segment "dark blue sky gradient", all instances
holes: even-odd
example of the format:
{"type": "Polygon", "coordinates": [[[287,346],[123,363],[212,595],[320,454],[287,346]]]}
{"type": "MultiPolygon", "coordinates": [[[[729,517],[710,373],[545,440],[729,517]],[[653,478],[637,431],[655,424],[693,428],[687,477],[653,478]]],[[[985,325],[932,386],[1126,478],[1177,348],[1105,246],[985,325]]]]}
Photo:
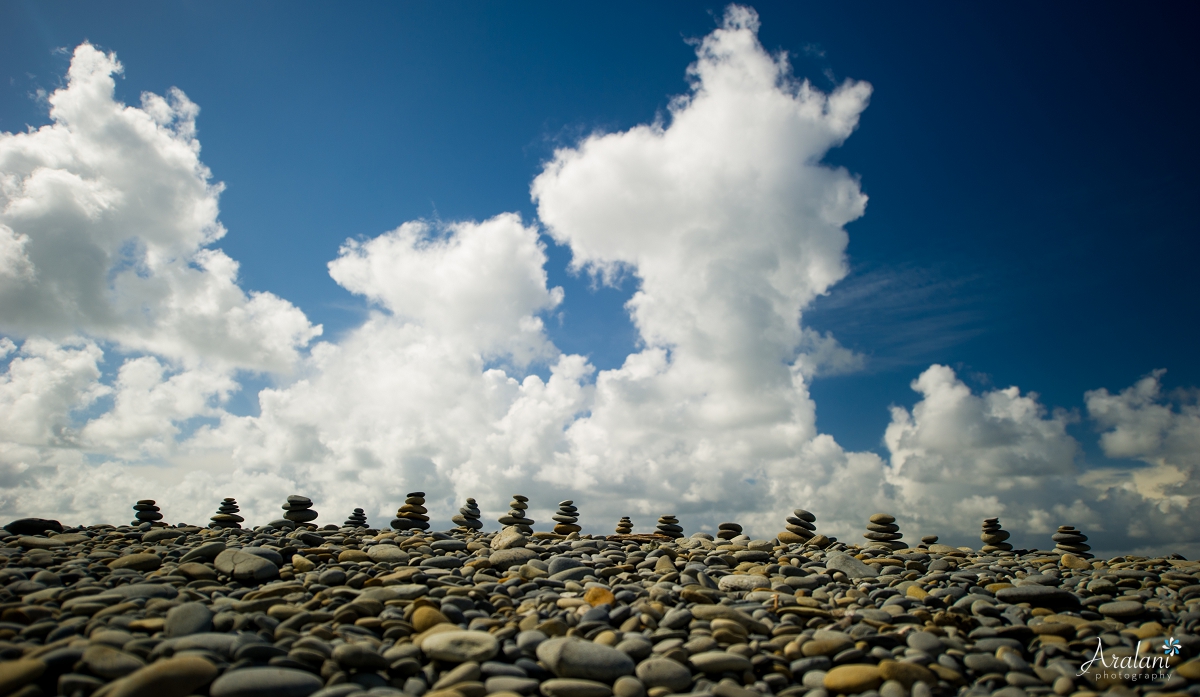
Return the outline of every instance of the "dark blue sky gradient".
{"type": "MultiPolygon", "coordinates": [[[[847,77],[870,81],[876,90],[858,132],[826,159],[859,175],[870,200],[865,218],[849,225],[851,276],[814,307],[805,320],[869,356],[866,372],[815,381],[818,426],[850,449],[878,449],[891,405],[916,401],[907,384],[932,362],[950,364],[976,388],[1016,385],[1040,393],[1046,406],[1081,410],[1084,390],[1120,390],[1154,368],[1167,368],[1167,387],[1198,386],[1197,174],[1197,6],[1193,3],[1118,4],[842,3],[757,3],[765,47],[790,53],[796,73],[826,90],[847,77]]],[[[347,237],[375,236],[413,218],[478,219],[514,209],[534,221],[528,186],[552,151],[594,130],[618,130],[653,119],[681,91],[694,50],[684,41],[710,32],[724,4],[707,2],[605,3],[452,3],[13,2],[0,4],[0,131],[46,123],[45,106],[30,95],[59,86],[73,46],[86,39],[117,54],[127,68],[118,93],[127,103],[177,85],[199,104],[202,159],[226,185],[221,216],[230,233],[219,245],[242,264],[243,287],[273,292],[295,302],[333,338],[360,322],[366,305],[334,284],[324,268],[347,237]]],[[[637,338],[621,307],[636,285],[599,289],[565,271],[570,253],[548,241],[551,282],[567,290],[561,316],[546,318],[554,341],[563,351],[587,353],[600,368],[618,366],[637,338]]],[[[1074,428],[1093,460],[1095,439],[1085,421],[1074,428]]]]}

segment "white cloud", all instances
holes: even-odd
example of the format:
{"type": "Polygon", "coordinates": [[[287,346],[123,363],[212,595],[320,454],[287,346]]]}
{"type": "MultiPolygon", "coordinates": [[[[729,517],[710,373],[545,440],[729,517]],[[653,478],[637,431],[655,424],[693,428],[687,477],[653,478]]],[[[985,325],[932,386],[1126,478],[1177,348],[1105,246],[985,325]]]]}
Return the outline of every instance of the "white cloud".
{"type": "Polygon", "coordinates": [[[114,101],[114,76],[123,69],[113,56],[84,43],[73,54],[66,85],[49,96],[51,124],[25,133],[0,133],[0,328],[17,335],[63,338],[81,333],[137,351],[146,351],[194,366],[200,363],[255,370],[286,371],[299,359],[298,350],[319,333],[296,307],[268,293],[247,294],[237,286],[237,264],[221,251],[206,248],[226,233],[217,219],[220,184],[212,184],[210,171],[201,163],[195,125],[198,108],[175,88],[165,98],[146,93],[140,109],[114,101]]]}

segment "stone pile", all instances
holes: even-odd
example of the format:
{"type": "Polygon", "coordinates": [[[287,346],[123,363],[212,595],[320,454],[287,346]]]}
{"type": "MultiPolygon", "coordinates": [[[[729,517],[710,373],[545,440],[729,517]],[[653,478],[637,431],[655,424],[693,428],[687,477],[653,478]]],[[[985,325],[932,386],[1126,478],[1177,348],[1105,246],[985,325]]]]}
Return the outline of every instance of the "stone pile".
{"type": "Polygon", "coordinates": [[[677,539],[683,537],[683,529],[678,523],[677,518],[673,515],[666,515],[659,518],[657,523],[656,530],[658,534],[677,539]]]}
{"type": "Polygon", "coordinates": [[[792,516],[785,518],[785,533],[781,533],[779,538],[781,542],[790,543],[802,543],[807,542],[815,536],[815,515],[805,509],[795,509],[792,516]]]}
{"type": "Polygon", "coordinates": [[[1195,696],[1200,688],[1200,564],[1172,556],[1126,556],[1084,564],[1077,556],[1018,551],[1000,557],[931,543],[927,549],[879,551],[838,544],[826,549],[767,540],[653,539],[523,539],[512,528],[496,533],[256,528],[62,526],[53,520],[6,526],[0,542],[0,694],[17,696],[222,697],[665,697],[670,694],[727,697],[912,697],[1195,696]],[[1168,669],[1115,670],[1093,663],[1098,641],[1116,658],[1162,659],[1164,642],[1179,648],[1168,669]],[[53,534],[11,534],[30,525],[53,534]]]}
{"type": "Polygon", "coordinates": [[[632,534],[633,528],[634,527],[630,517],[626,516],[621,518],[618,523],[615,530],[616,534],[621,535],[627,535],[632,534]]]}
{"type": "Polygon", "coordinates": [[[581,532],[582,528],[577,524],[578,516],[578,510],[573,504],[573,500],[565,500],[560,502],[558,511],[552,518],[556,523],[553,529],[554,533],[564,535],[581,532]]]}
{"type": "Polygon", "coordinates": [[[459,530],[466,532],[478,531],[482,529],[483,525],[481,521],[481,512],[474,498],[467,498],[464,506],[459,509],[459,513],[451,518],[452,522],[459,526],[459,530]]]}
{"type": "Polygon", "coordinates": [[[528,498],[520,494],[512,496],[513,500],[510,504],[510,511],[505,515],[498,519],[499,523],[504,526],[515,526],[518,531],[525,535],[533,535],[532,526],[535,521],[526,517],[525,512],[528,508],[528,498]]]}
{"type": "Polygon", "coordinates": [[[223,499],[216,514],[211,517],[209,527],[221,529],[226,528],[240,529],[244,518],[237,514],[240,512],[236,499],[228,497],[223,499]]]}
{"type": "Polygon", "coordinates": [[[718,524],[718,531],[717,538],[724,540],[731,540],[741,535],[742,533],[742,526],[736,523],[730,522],[727,522],[718,524]]]}
{"type": "Polygon", "coordinates": [[[1086,544],[1088,537],[1072,526],[1060,526],[1051,539],[1056,543],[1054,551],[1060,554],[1068,553],[1088,560],[1094,556],[1089,553],[1090,546],[1086,544]]]}
{"type": "Polygon", "coordinates": [[[397,530],[429,530],[428,510],[424,507],[425,499],[425,492],[409,492],[403,504],[398,510],[397,518],[391,521],[390,526],[397,530]]]}
{"type": "Polygon", "coordinates": [[[138,501],[132,508],[136,511],[135,516],[135,520],[131,522],[131,525],[154,524],[162,520],[163,516],[159,508],[154,500],[147,499],[138,501]]]}
{"type": "Polygon", "coordinates": [[[984,545],[980,550],[985,553],[1003,551],[1007,552],[1013,549],[1012,545],[1006,542],[1010,535],[1009,532],[1002,530],[998,518],[990,518],[984,520],[982,524],[982,530],[980,538],[984,545]]]}
{"type": "Polygon", "coordinates": [[[289,495],[285,503],[281,508],[285,511],[283,519],[285,528],[289,522],[291,527],[295,527],[302,524],[310,523],[318,517],[318,513],[312,509],[313,503],[309,498],[298,495],[289,495]]]}
{"type": "Polygon", "coordinates": [[[927,547],[937,543],[940,537],[936,535],[927,535],[921,537],[921,546],[927,547]]]}
{"type": "Polygon", "coordinates": [[[360,527],[365,528],[369,527],[367,522],[367,518],[363,508],[355,508],[352,513],[343,524],[343,527],[360,527]]]}
{"type": "Polygon", "coordinates": [[[866,532],[863,536],[869,541],[868,547],[896,550],[906,549],[907,545],[901,541],[902,536],[893,516],[883,513],[876,513],[870,517],[866,532]]]}

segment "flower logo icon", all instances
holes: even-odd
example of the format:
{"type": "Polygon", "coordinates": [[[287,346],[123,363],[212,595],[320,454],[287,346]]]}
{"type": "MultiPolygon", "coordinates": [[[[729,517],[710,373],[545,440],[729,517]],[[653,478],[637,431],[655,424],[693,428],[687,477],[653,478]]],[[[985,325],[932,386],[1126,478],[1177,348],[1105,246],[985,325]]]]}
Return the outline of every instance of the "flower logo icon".
{"type": "Polygon", "coordinates": [[[1165,654],[1169,656],[1175,656],[1179,654],[1181,649],[1181,645],[1180,642],[1172,637],[1169,637],[1164,643],[1162,647],[1165,654]]]}

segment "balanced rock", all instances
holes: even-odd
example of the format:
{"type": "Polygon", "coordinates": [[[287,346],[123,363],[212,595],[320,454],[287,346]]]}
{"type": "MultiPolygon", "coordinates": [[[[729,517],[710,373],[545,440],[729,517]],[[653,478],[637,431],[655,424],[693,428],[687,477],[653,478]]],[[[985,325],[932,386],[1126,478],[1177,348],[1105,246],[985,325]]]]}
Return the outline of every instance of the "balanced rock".
{"type": "Polygon", "coordinates": [[[929,535],[921,537],[921,545],[926,546],[932,545],[938,543],[939,536],[935,535],[929,535]]]}
{"type": "Polygon", "coordinates": [[[424,506],[426,493],[417,491],[408,493],[404,503],[398,510],[397,517],[389,523],[394,530],[411,530],[415,529],[424,530],[429,530],[429,522],[428,511],[424,506]]]}
{"type": "Polygon", "coordinates": [[[902,536],[893,516],[882,513],[876,513],[870,517],[866,532],[863,536],[869,541],[868,548],[879,548],[891,550],[898,550],[907,548],[906,544],[901,541],[902,536]]]}
{"type": "Polygon", "coordinates": [[[528,509],[528,498],[519,494],[513,496],[513,500],[510,504],[510,510],[506,515],[499,518],[498,521],[501,525],[508,526],[515,526],[518,531],[526,535],[530,535],[533,533],[532,526],[535,521],[533,519],[526,517],[525,511],[528,509]]]}
{"type": "Polygon", "coordinates": [[[313,502],[308,498],[298,495],[292,495],[287,498],[287,502],[281,507],[285,512],[284,519],[295,524],[309,523],[318,517],[318,513],[312,509],[313,502]]]}
{"type": "Polygon", "coordinates": [[[719,524],[717,537],[723,540],[730,540],[742,534],[742,526],[736,523],[729,522],[719,524]]]}
{"type": "Polygon", "coordinates": [[[623,535],[632,534],[633,528],[633,524],[629,516],[625,516],[620,519],[615,530],[616,534],[623,535]]]}
{"type": "Polygon", "coordinates": [[[244,519],[239,514],[240,510],[235,498],[224,498],[218,509],[217,513],[210,518],[210,528],[219,529],[231,528],[232,529],[240,529],[244,519]]]}
{"type": "Polygon", "coordinates": [[[364,528],[368,527],[367,520],[363,508],[355,508],[352,513],[343,524],[343,527],[360,527],[364,528]]]}
{"type": "Polygon", "coordinates": [[[481,512],[474,498],[467,498],[464,506],[459,509],[459,514],[452,517],[451,520],[457,525],[459,530],[466,532],[478,531],[482,529],[483,525],[481,521],[481,512]]]}
{"type": "Polygon", "coordinates": [[[1072,554],[1089,560],[1093,555],[1089,553],[1090,546],[1086,544],[1088,537],[1072,526],[1060,526],[1051,539],[1056,543],[1054,551],[1059,554],[1072,554]]]}
{"type": "Polygon", "coordinates": [[[659,518],[657,525],[657,533],[671,538],[678,539],[683,537],[683,529],[678,523],[677,518],[673,515],[667,515],[659,518]]]}
{"type": "Polygon", "coordinates": [[[160,511],[153,500],[146,499],[137,501],[133,508],[136,511],[135,520],[130,523],[136,526],[145,523],[155,523],[162,520],[163,516],[160,511]]]}
{"type": "Polygon", "coordinates": [[[982,552],[987,553],[1001,551],[1011,551],[1013,546],[1005,541],[1009,538],[1009,532],[1002,530],[998,518],[990,518],[984,520],[982,524],[982,530],[980,538],[984,545],[981,549],[982,552]]]}
{"type": "Polygon", "coordinates": [[[560,502],[558,512],[552,517],[556,524],[553,529],[553,533],[564,535],[581,532],[582,528],[576,524],[578,518],[577,509],[573,504],[571,499],[560,502]]]}
{"type": "Polygon", "coordinates": [[[809,543],[815,535],[815,515],[805,509],[795,509],[792,516],[785,518],[785,533],[781,533],[780,541],[786,543],[809,543]]]}

